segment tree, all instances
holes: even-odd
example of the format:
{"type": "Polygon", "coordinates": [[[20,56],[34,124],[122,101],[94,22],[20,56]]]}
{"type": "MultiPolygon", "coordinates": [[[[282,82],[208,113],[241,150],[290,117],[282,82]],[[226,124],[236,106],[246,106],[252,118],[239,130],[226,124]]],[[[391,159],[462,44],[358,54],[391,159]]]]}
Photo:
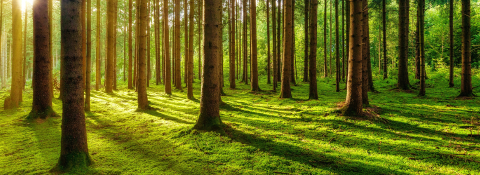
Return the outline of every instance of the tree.
{"type": "Polygon", "coordinates": [[[257,52],[257,38],[256,17],[256,0],[251,0],[250,3],[250,23],[251,36],[250,34],[251,40],[251,67],[252,65],[251,71],[252,75],[251,76],[251,90],[255,92],[260,90],[258,80],[258,73],[257,52]]]}
{"type": "MultiPolygon", "coordinates": [[[[309,46],[309,41],[307,40],[311,39],[309,37],[309,8],[310,3],[309,0],[304,0],[304,7],[305,5],[304,14],[304,20],[305,26],[304,24],[305,35],[304,33],[305,37],[304,42],[305,42],[304,53],[304,75],[303,82],[309,82],[308,78],[309,76],[309,70],[308,72],[309,66],[309,46]]],[[[318,3],[317,4],[318,6],[318,3]]]]}
{"type": "Polygon", "coordinates": [[[26,77],[27,71],[27,65],[26,67],[27,61],[27,31],[28,7],[28,3],[26,3],[25,6],[25,10],[24,14],[25,18],[24,23],[24,32],[23,36],[26,36],[22,38],[24,39],[23,43],[23,65],[22,82],[22,90],[25,90],[25,87],[27,76],[26,77]]]}
{"type": "Polygon", "coordinates": [[[174,56],[175,62],[175,82],[175,88],[178,90],[182,90],[181,81],[181,74],[180,67],[181,63],[180,56],[181,58],[180,51],[180,0],[174,0],[175,4],[175,11],[174,9],[175,17],[175,26],[174,24],[175,30],[175,37],[174,35],[175,41],[174,47],[175,53],[175,58],[174,56]]]}
{"type": "Polygon", "coordinates": [[[184,22],[184,81],[187,86],[188,82],[187,84],[188,72],[188,63],[189,57],[188,59],[189,54],[188,41],[189,43],[188,29],[189,31],[188,24],[189,24],[188,21],[189,20],[188,13],[187,8],[188,10],[188,0],[185,0],[183,1],[184,5],[184,16],[183,14],[184,20],[183,18],[184,22]]]}
{"type": "Polygon", "coordinates": [[[168,4],[168,0],[164,0],[163,3],[163,22],[164,26],[163,31],[164,31],[163,36],[164,36],[163,41],[164,41],[163,45],[165,49],[164,48],[165,56],[165,70],[164,68],[165,74],[165,80],[164,78],[165,84],[165,93],[169,95],[171,95],[172,94],[171,89],[171,79],[170,54],[169,35],[168,8],[169,10],[168,4]]]}
{"type": "Polygon", "coordinates": [[[471,18],[470,13],[471,15],[470,4],[470,0],[463,0],[462,3],[462,65],[461,88],[461,92],[459,96],[461,97],[465,97],[474,96],[473,91],[472,84],[471,61],[471,18]]]}
{"type": "Polygon", "coordinates": [[[86,93],[85,106],[85,111],[90,111],[90,97],[91,73],[91,27],[91,0],[86,0],[87,2],[87,38],[86,47],[87,51],[86,58],[86,86],[86,90],[85,88],[86,93]]]}
{"type": "Polygon", "coordinates": [[[371,72],[371,67],[368,66],[372,63],[370,63],[370,46],[369,29],[368,4],[368,0],[364,0],[363,3],[364,8],[363,9],[362,30],[363,34],[362,39],[363,39],[362,50],[362,97],[363,105],[368,106],[369,104],[368,96],[369,86],[369,72],[371,72]]]}
{"type": "Polygon", "coordinates": [[[189,54],[187,68],[188,77],[187,80],[187,95],[188,99],[192,100],[194,99],[193,90],[193,81],[194,77],[193,70],[193,53],[194,55],[193,45],[194,39],[193,41],[194,35],[194,25],[193,21],[194,17],[194,0],[190,0],[190,9],[189,18],[190,22],[189,31],[189,44],[188,48],[189,50],[189,54]]]}
{"type": "Polygon", "coordinates": [[[449,7],[449,26],[450,52],[449,50],[450,55],[450,59],[449,76],[449,87],[454,87],[454,81],[453,83],[454,75],[454,41],[453,24],[454,4],[454,0],[450,0],[449,7]]]}
{"type": "Polygon", "coordinates": [[[384,67],[383,78],[386,79],[388,78],[387,71],[387,49],[386,36],[387,38],[386,31],[386,0],[383,0],[382,7],[382,15],[383,33],[383,55],[384,59],[383,66],[384,67]]]}
{"type": "Polygon", "coordinates": [[[51,65],[49,55],[50,44],[50,40],[45,40],[44,38],[50,38],[49,23],[50,23],[48,15],[48,1],[34,1],[33,9],[34,37],[34,64],[34,69],[32,81],[33,85],[33,99],[32,110],[29,115],[30,119],[40,118],[44,119],[56,115],[52,108],[52,97],[50,89],[52,85],[49,81],[52,75],[51,72],[51,65]]]}
{"type": "Polygon", "coordinates": [[[86,53],[87,48],[86,43],[87,38],[86,33],[86,1],[88,0],[82,0],[81,3],[81,15],[82,33],[82,46],[83,68],[83,85],[85,91],[86,87],[85,89],[86,82],[86,53]]]}
{"type": "Polygon", "coordinates": [[[327,13],[327,0],[325,0],[324,3],[325,3],[324,6],[324,77],[328,77],[327,58],[327,51],[328,53],[327,44],[327,13]]]}
{"type": "Polygon", "coordinates": [[[115,42],[115,35],[114,37],[115,31],[115,9],[114,5],[115,5],[117,0],[108,0],[107,3],[107,58],[106,63],[107,67],[105,72],[106,76],[106,87],[105,89],[107,93],[112,93],[113,91],[114,70],[114,60],[115,52],[114,48],[115,42]]]}
{"type": "Polygon", "coordinates": [[[241,1],[243,2],[243,39],[243,75],[242,82],[245,82],[243,83],[248,84],[248,80],[247,75],[248,77],[247,68],[247,1],[249,0],[245,0],[241,1]]]}
{"type": "Polygon", "coordinates": [[[200,113],[199,117],[193,129],[209,131],[222,131],[223,124],[220,118],[219,106],[220,104],[219,98],[220,84],[219,73],[220,75],[220,69],[219,64],[222,53],[220,49],[222,42],[221,36],[222,24],[222,0],[204,0],[204,9],[203,13],[204,17],[204,25],[203,23],[204,31],[204,44],[203,54],[204,52],[203,77],[201,94],[200,113]]]}
{"type": "Polygon", "coordinates": [[[65,86],[63,89],[67,95],[64,94],[62,103],[63,107],[62,127],[61,150],[59,161],[55,170],[68,172],[77,168],[82,169],[92,164],[92,160],[88,152],[87,135],[86,130],[84,109],[84,99],[82,71],[82,47],[81,43],[82,37],[82,28],[80,12],[81,5],[79,0],[61,0],[61,21],[62,25],[61,34],[61,41],[64,47],[63,58],[65,69],[69,71],[64,73],[61,78],[64,80],[65,86]]]}
{"type": "Polygon", "coordinates": [[[22,54],[22,31],[21,26],[22,28],[21,8],[20,1],[12,1],[12,42],[11,49],[12,57],[11,66],[12,74],[11,87],[11,91],[10,96],[5,99],[4,108],[7,109],[11,109],[19,107],[20,103],[22,100],[22,86],[23,82],[22,77],[22,61],[23,63],[22,54]]]}
{"type": "MultiPolygon", "coordinates": [[[[97,0],[96,9],[97,13],[97,17],[96,36],[96,86],[95,84],[96,91],[99,91],[101,86],[101,12],[100,14],[101,10],[100,0],[97,0]]],[[[131,84],[130,80],[131,78],[131,69],[129,69],[129,88],[131,84]]],[[[129,44],[131,45],[131,40],[129,40],[129,44]]],[[[129,27],[129,31],[130,33],[130,29],[129,27]]]]}
{"type": "Polygon", "coordinates": [[[317,80],[316,75],[317,71],[316,64],[317,53],[316,55],[317,45],[317,21],[318,1],[314,0],[313,0],[309,2],[311,5],[309,11],[310,9],[310,32],[311,36],[309,44],[310,44],[309,67],[310,80],[309,93],[309,99],[318,99],[317,80]]]}
{"type": "Polygon", "coordinates": [[[129,9],[128,16],[129,23],[128,28],[129,33],[128,42],[128,54],[129,58],[128,77],[128,89],[133,89],[132,68],[132,50],[133,52],[132,45],[132,33],[133,35],[132,26],[132,14],[133,4],[132,0],[129,0],[129,6],[128,11],[129,9]]]}
{"type": "Polygon", "coordinates": [[[362,68],[363,64],[362,57],[362,40],[363,36],[362,23],[363,18],[362,14],[363,8],[363,0],[353,0],[349,2],[350,4],[350,31],[351,33],[349,41],[349,50],[350,54],[348,67],[347,92],[345,106],[341,109],[342,115],[349,116],[359,116],[363,115],[362,106],[363,108],[362,97],[362,68]]]}
{"type": "Polygon", "coordinates": [[[271,59],[270,36],[270,0],[267,0],[266,4],[267,10],[266,9],[267,27],[267,84],[271,84],[271,59]]]}
{"type": "Polygon", "coordinates": [[[283,3],[285,10],[285,17],[284,15],[285,23],[284,32],[285,32],[284,36],[283,45],[284,45],[283,58],[282,77],[281,86],[280,98],[292,98],[290,85],[291,67],[292,62],[293,42],[293,27],[292,29],[293,24],[292,20],[293,14],[292,15],[293,2],[287,0],[283,2],[283,3]]]}
{"type": "Polygon", "coordinates": [[[233,12],[234,14],[234,0],[230,0],[229,16],[229,20],[230,20],[228,24],[229,24],[229,75],[230,89],[234,89],[236,88],[235,79],[235,52],[234,25],[235,27],[234,17],[233,12]]]}
{"type": "MultiPolygon", "coordinates": [[[[340,65],[339,61],[340,57],[339,53],[340,49],[339,36],[339,25],[338,27],[339,22],[338,17],[339,17],[338,8],[338,0],[335,0],[335,44],[336,48],[335,48],[336,66],[336,92],[340,92],[340,65]]],[[[367,22],[368,24],[368,21],[367,22]]]]}
{"type": "Polygon", "coordinates": [[[410,89],[410,85],[408,75],[408,25],[409,27],[408,20],[408,6],[409,0],[400,0],[399,3],[399,43],[400,51],[399,49],[398,68],[398,77],[397,86],[399,89],[406,90],[410,89]]]}
{"type": "Polygon", "coordinates": [[[418,9],[417,7],[418,12],[416,12],[420,15],[418,15],[419,19],[418,18],[419,26],[419,42],[420,70],[420,89],[419,96],[425,96],[425,66],[424,37],[424,18],[425,4],[425,0],[418,0],[418,9]]]}
{"type": "MultiPolygon", "coordinates": [[[[4,89],[2,88],[6,87],[6,66],[5,59],[0,56],[0,67],[2,70],[0,72],[1,84],[0,89],[4,89]]],[[[3,26],[3,0],[0,0],[0,31],[4,31],[2,30],[3,26]]],[[[0,32],[0,42],[4,40],[2,40],[2,35],[0,32]]],[[[4,55],[2,53],[2,49],[0,47],[0,55],[4,55]]]]}
{"type": "Polygon", "coordinates": [[[139,34],[140,34],[138,43],[139,48],[138,67],[139,65],[138,78],[138,110],[145,110],[149,108],[146,88],[147,78],[146,66],[147,66],[146,60],[147,54],[147,48],[146,44],[147,40],[147,28],[149,21],[148,19],[147,0],[139,0],[139,7],[138,11],[140,20],[139,23],[139,34]]]}
{"type": "Polygon", "coordinates": [[[276,18],[276,0],[272,0],[272,25],[273,49],[273,71],[273,91],[276,92],[276,88],[278,83],[277,64],[278,61],[277,56],[277,42],[279,42],[277,39],[277,32],[276,27],[277,29],[276,18]]]}

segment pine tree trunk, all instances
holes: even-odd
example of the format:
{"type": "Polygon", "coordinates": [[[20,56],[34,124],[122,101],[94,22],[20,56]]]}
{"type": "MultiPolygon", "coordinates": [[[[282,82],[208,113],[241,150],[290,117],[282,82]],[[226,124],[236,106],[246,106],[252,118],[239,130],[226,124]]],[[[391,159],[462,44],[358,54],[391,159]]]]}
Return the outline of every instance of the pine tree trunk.
{"type": "Polygon", "coordinates": [[[243,40],[243,77],[242,82],[245,82],[243,83],[248,84],[247,71],[247,0],[244,0],[243,3],[243,40]]]}
{"type": "Polygon", "coordinates": [[[22,90],[25,90],[26,78],[27,78],[26,73],[27,75],[26,69],[27,71],[27,65],[26,67],[27,61],[27,41],[27,31],[28,7],[28,3],[25,3],[26,7],[24,14],[24,29],[23,33],[24,32],[23,36],[26,36],[22,38],[24,39],[23,43],[23,65],[22,82],[22,90]]]}
{"type": "Polygon", "coordinates": [[[408,0],[401,0],[399,3],[399,43],[400,51],[399,49],[398,70],[398,77],[397,86],[399,89],[406,90],[410,89],[410,85],[408,75],[408,22],[407,9],[408,11],[407,5],[408,7],[408,0]]]}
{"type": "Polygon", "coordinates": [[[184,81],[185,85],[187,85],[188,71],[188,55],[189,57],[188,38],[189,38],[188,33],[188,13],[187,8],[188,10],[188,0],[184,0],[183,2],[184,8],[184,13],[183,17],[184,23],[184,81]]]}
{"type": "Polygon", "coordinates": [[[382,11],[383,17],[382,15],[383,32],[383,55],[384,59],[383,66],[384,70],[383,74],[383,78],[386,79],[388,78],[387,71],[387,47],[386,36],[387,38],[386,31],[386,0],[383,0],[382,7],[382,11]]]}
{"type": "Polygon", "coordinates": [[[87,50],[86,57],[86,75],[85,79],[86,83],[85,88],[86,86],[85,92],[86,96],[85,101],[85,106],[84,110],[88,112],[89,110],[90,112],[90,103],[91,77],[91,44],[91,0],[86,0],[87,6],[86,12],[87,18],[87,24],[86,28],[87,32],[86,34],[87,38],[86,45],[86,52],[87,50]]]}
{"type": "Polygon", "coordinates": [[[146,49],[147,53],[146,54],[147,70],[146,85],[148,87],[150,87],[151,71],[151,53],[150,49],[151,43],[151,34],[150,30],[151,28],[150,24],[151,18],[150,19],[151,9],[151,5],[150,0],[147,0],[147,21],[146,34],[147,32],[146,38],[147,42],[146,49]]]}
{"type": "Polygon", "coordinates": [[[22,77],[22,67],[23,63],[22,52],[22,28],[21,30],[22,25],[21,8],[20,1],[12,1],[12,37],[10,53],[11,53],[11,64],[7,63],[7,67],[11,66],[11,90],[10,97],[5,98],[4,109],[11,109],[18,108],[22,99],[22,86],[23,82],[22,77]]]}
{"type": "Polygon", "coordinates": [[[198,0],[198,11],[197,13],[199,14],[198,23],[198,38],[199,36],[198,43],[198,51],[199,55],[198,60],[198,78],[201,82],[202,72],[202,66],[203,68],[202,61],[202,43],[201,45],[202,37],[202,32],[203,12],[203,2],[202,0],[198,0]]]}
{"type": "Polygon", "coordinates": [[[348,79],[349,67],[349,63],[348,63],[350,59],[350,49],[349,45],[350,41],[350,6],[350,2],[347,1],[346,6],[346,11],[345,16],[346,14],[346,45],[344,49],[346,50],[346,70],[344,79],[346,80],[346,84],[348,84],[348,79]]]}
{"type": "Polygon", "coordinates": [[[324,77],[328,77],[327,59],[328,48],[327,43],[327,1],[325,0],[324,3],[324,35],[324,77]]]}
{"type": "Polygon", "coordinates": [[[293,14],[292,15],[293,2],[287,0],[283,2],[283,6],[285,9],[285,13],[284,17],[285,21],[284,34],[283,46],[284,44],[283,59],[282,76],[281,87],[280,98],[292,98],[290,85],[291,67],[292,62],[293,58],[292,59],[293,45],[293,32],[292,28],[293,24],[292,18],[293,14]]]}
{"type": "Polygon", "coordinates": [[[454,0],[450,0],[449,7],[449,28],[450,34],[449,32],[450,48],[450,52],[449,50],[450,55],[450,59],[449,74],[449,87],[454,87],[454,47],[454,42],[453,23],[454,5],[454,0]]]}
{"type": "Polygon", "coordinates": [[[318,99],[317,80],[317,78],[316,73],[317,75],[316,60],[317,56],[316,52],[317,48],[317,23],[318,1],[314,0],[311,0],[310,2],[311,4],[309,11],[310,9],[310,25],[309,25],[311,37],[309,38],[310,40],[310,44],[309,67],[310,80],[309,93],[309,99],[318,99]]]}
{"type": "Polygon", "coordinates": [[[230,0],[229,17],[229,41],[230,45],[229,52],[229,73],[230,89],[234,89],[236,88],[235,75],[235,40],[234,35],[235,37],[234,30],[235,26],[234,17],[234,0],[230,0]]]}
{"type": "Polygon", "coordinates": [[[52,96],[50,91],[52,84],[49,83],[52,75],[50,57],[50,40],[45,40],[45,38],[50,38],[49,24],[50,22],[48,14],[48,1],[34,1],[33,9],[34,37],[34,66],[34,71],[32,80],[33,86],[33,99],[32,110],[28,117],[32,119],[36,118],[40,118],[44,119],[48,117],[56,115],[52,108],[52,96]]]}
{"type": "MultiPolygon", "coordinates": [[[[101,9],[100,0],[97,0],[96,8],[97,14],[96,33],[96,82],[95,87],[96,91],[99,91],[101,86],[101,15],[100,11],[101,9]]],[[[129,72],[130,74],[128,75],[131,75],[131,70],[129,72]]],[[[130,28],[129,31],[130,33],[130,28]]]]}
{"type": "Polygon", "coordinates": [[[419,96],[425,96],[425,65],[424,38],[424,18],[425,4],[425,0],[419,0],[418,2],[418,6],[419,20],[418,18],[419,24],[419,36],[420,50],[419,48],[420,54],[420,89],[419,96]]]}
{"type": "Polygon", "coordinates": [[[349,41],[349,50],[350,54],[347,84],[347,93],[346,97],[345,106],[341,109],[342,115],[349,116],[362,116],[363,114],[362,107],[363,109],[362,92],[362,66],[363,68],[362,59],[362,40],[363,36],[362,24],[363,18],[362,14],[363,8],[363,0],[350,0],[350,29],[351,33],[349,41]]]}
{"type": "Polygon", "coordinates": [[[370,44],[369,31],[368,14],[369,16],[368,7],[368,0],[363,0],[363,9],[362,30],[363,34],[362,38],[363,42],[362,47],[362,102],[364,106],[368,106],[369,104],[368,92],[369,90],[369,81],[368,76],[370,60],[370,44]]]}
{"type": "Polygon", "coordinates": [[[169,39],[169,35],[168,8],[169,10],[168,4],[168,0],[164,0],[163,3],[163,13],[164,35],[163,41],[165,56],[165,80],[164,78],[165,84],[165,93],[169,95],[171,95],[172,94],[171,89],[171,69],[170,64],[171,66],[170,59],[170,50],[169,39]]]}
{"type": "Polygon", "coordinates": [[[220,84],[219,86],[220,80],[219,78],[220,70],[219,64],[221,56],[220,46],[222,43],[221,35],[222,25],[221,11],[222,11],[222,0],[212,0],[208,1],[204,1],[204,9],[203,13],[205,17],[204,26],[204,65],[204,70],[201,94],[200,113],[199,117],[193,129],[212,131],[218,131],[222,132],[222,122],[220,118],[219,106],[220,104],[219,98],[220,84]]]}
{"type": "Polygon", "coordinates": [[[81,15],[82,33],[82,50],[83,64],[82,62],[83,68],[83,85],[82,85],[85,91],[86,79],[86,39],[87,41],[86,36],[86,0],[82,0],[81,3],[81,15]]]}
{"type": "Polygon", "coordinates": [[[194,17],[194,0],[190,0],[190,4],[189,23],[190,23],[189,30],[189,44],[188,48],[189,50],[189,54],[187,68],[188,77],[187,78],[187,98],[191,100],[195,99],[194,98],[193,91],[193,81],[194,77],[193,70],[193,56],[194,52],[193,48],[194,36],[194,25],[193,21],[194,17]]]}
{"type": "MultiPolygon", "coordinates": [[[[310,12],[309,8],[310,3],[309,0],[304,0],[304,7],[305,5],[304,13],[305,17],[304,18],[304,28],[305,32],[304,45],[304,75],[303,82],[309,82],[309,45],[309,28],[309,12],[310,12]]],[[[313,13],[312,15],[314,15],[313,13]]],[[[318,6],[318,3],[317,4],[318,6]]]]}
{"type": "Polygon", "coordinates": [[[281,39],[282,31],[282,20],[283,22],[282,13],[281,14],[283,6],[284,8],[282,1],[283,0],[279,0],[277,4],[278,4],[277,13],[277,54],[277,68],[276,72],[277,76],[277,82],[281,82],[282,81],[281,72],[281,64],[283,60],[282,59],[282,54],[281,49],[283,42],[281,39]]]}
{"type": "Polygon", "coordinates": [[[180,8],[180,0],[175,0],[175,11],[174,9],[175,15],[175,40],[174,44],[175,52],[175,83],[175,88],[178,90],[182,90],[181,81],[181,71],[180,69],[181,61],[180,48],[181,50],[180,33],[180,8]]]}
{"type": "Polygon", "coordinates": [[[271,58],[270,41],[270,0],[266,0],[266,5],[267,11],[266,9],[267,27],[267,84],[271,84],[271,58]]]}
{"type": "Polygon", "coordinates": [[[416,79],[420,79],[420,31],[419,24],[420,14],[417,8],[417,20],[416,24],[415,39],[415,77],[416,79]]]}
{"type": "Polygon", "coordinates": [[[345,42],[345,0],[342,0],[342,45],[341,43],[342,49],[342,70],[341,79],[344,80],[345,80],[345,64],[346,66],[345,59],[345,49],[346,51],[345,42]]]}
{"type": "Polygon", "coordinates": [[[0,0],[0,44],[0,67],[1,69],[0,74],[1,82],[0,89],[4,89],[2,88],[6,87],[6,62],[4,57],[2,56],[4,55],[3,50],[3,40],[6,38],[3,38],[3,17],[3,0],[0,0]]]}
{"type": "Polygon", "coordinates": [[[340,64],[339,59],[340,61],[340,55],[339,50],[340,52],[339,34],[339,25],[338,27],[339,22],[338,17],[339,17],[338,6],[339,3],[338,0],[335,0],[335,44],[336,48],[335,48],[336,66],[336,92],[340,92],[340,64]]]}
{"type": "Polygon", "coordinates": [[[462,65],[461,88],[461,92],[459,96],[461,97],[465,97],[474,96],[473,92],[472,83],[471,59],[471,18],[470,14],[471,14],[470,0],[463,0],[462,3],[462,65]]]}
{"type": "Polygon", "coordinates": [[[87,135],[85,122],[84,105],[83,79],[82,76],[83,71],[82,42],[82,28],[80,12],[81,12],[81,4],[80,0],[61,0],[61,21],[62,25],[61,38],[62,45],[64,46],[63,59],[63,65],[68,72],[65,72],[61,77],[64,81],[65,86],[63,89],[65,94],[62,101],[63,109],[62,125],[61,152],[58,164],[56,169],[65,172],[69,172],[73,167],[78,168],[85,168],[93,163],[88,153],[87,135]]]}
{"type": "Polygon", "coordinates": [[[258,80],[258,76],[257,49],[257,39],[256,10],[256,0],[250,0],[250,19],[251,43],[251,73],[252,71],[251,78],[251,90],[255,92],[260,90],[258,80]]]}
{"type": "Polygon", "coordinates": [[[279,42],[277,39],[277,33],[276,7],[276,0],[272,0],[272,30],[273,44],[273,67],[273,91],[276,92],[277,82],[278,84],[277,71],[277,64],[278,60],[277,53],[277,42],[279,42]]]}
{"type": "Polygon", "coordinates": [[[139,31],[138,33],[140,34],[138,38],[139,39],[138,44],[139,48],[138,59],[138,96],[138,110],[146,110],[149,108],[148,103],[147,92],[146,88],[147,78],[147,71],[146,73],[147,67],[147,45],[146,47],[147,41],[147,29],[149,21],[148,19],[147,0],[138,0],[139,6],[138,12],[140,21],[139,22],[139,28],[138,26],[139,31]]]}

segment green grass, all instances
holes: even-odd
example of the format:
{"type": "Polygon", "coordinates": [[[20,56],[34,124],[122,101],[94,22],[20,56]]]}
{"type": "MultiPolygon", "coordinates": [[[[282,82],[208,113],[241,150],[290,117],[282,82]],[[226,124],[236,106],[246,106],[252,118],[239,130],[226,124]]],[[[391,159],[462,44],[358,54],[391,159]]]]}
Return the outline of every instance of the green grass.
{"type": "MultiPolygon", "coordinates": [[[[379,93],[369,93],[371,104],[381,108],[377,117],[363,120],[345,118],[334,113],[338,103],[344,101],[346,91],[335,92],[334,79],[319,79],[319,100],[308,100],[308,84],[301,83],[293,88],[293,99],[278,99],[278,93],[270,93],[271,86],[266,86],[264,76],[260,87],[265,91],[257,94],[251,93],[248,86],[241,84],[237,90],[229,90],[227,84],[225,90],[227,96],[221,97],[226,104],[221,107],[221,117],[226,126],[226,135],[191,131],[199,112],[199,100],[186,100],[186,92],[175,91],[171,97],[163,94],[163,86],[151,86],[148,90],[149,104],[157,109],[144,112],[137,112],[136,93],[122,86],[112,94],[92,91],[92,112],[86,115],[89,150],[95,164],[88,169],[88,174],[358,174],[480,174],[480,99],[454,99],[459,94],[460,76],[455,78],[455,88],[448,88],[448,70],[441,69],[436,72],[428,72],[427,97],[417,97],[418,90],[408,93],[394,90],[396,79],[380,80],[380,75],[375,77],[375,86],[379,93]]],[[[31,110],[32,89],[27,89],[24,94],[22,107],[16,110],[0,110],[0,174],[46,174],[57,162],[60,152],[61,118],[51,118],[41,123],[26,123],[25,118],[31,110]]],[[[474,70],[473,85],[475,94],[480,94],[480,81],[479,70],[474,70]]],[[[53,110],[61,114],[61,101],[54,99],[53,110]]],[[[194,95],[199,98],[199,83],[196,79],[194,95]]],[[[0,96],[2,102],[9,93],[2,89],[0,96]]],[[[411,78],[411,84],[415,86],[418,81],[411,78]]]]}

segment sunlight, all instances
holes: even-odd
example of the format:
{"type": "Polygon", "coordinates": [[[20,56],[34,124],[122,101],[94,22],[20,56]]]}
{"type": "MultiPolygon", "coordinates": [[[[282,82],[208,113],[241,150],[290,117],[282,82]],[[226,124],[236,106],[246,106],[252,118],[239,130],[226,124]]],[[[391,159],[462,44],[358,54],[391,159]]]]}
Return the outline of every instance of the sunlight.
{"type": "Polygon", "coordinates": [[[34,0],[21,0],[22,2],[22,12],[25,12],[26,6],[28,2],[28,6],[29,10],[31,10],[33,3],[34,0]]]}

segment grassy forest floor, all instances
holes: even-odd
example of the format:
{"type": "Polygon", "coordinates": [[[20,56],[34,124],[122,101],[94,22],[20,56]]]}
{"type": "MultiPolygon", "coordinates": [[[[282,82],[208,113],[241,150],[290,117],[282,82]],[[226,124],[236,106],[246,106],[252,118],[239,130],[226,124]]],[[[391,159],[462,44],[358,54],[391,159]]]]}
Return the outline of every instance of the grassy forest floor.
{"type": "MultiPolygon", "coordinates": [[[[459,93],[460,77],[455,78],[455,88],[448,88],[448,70],[439,70],[428,74],[426,97],[417,97],[418,91],[402,92],[394,90],[396,79],[381,80],[379,76],[375,76],[375,87],[379,92],[369,94],[372,105],[378,106],[376,117],[362,120],[342,117],[335,113],[338,104],[345,99],[346,91],[335,92],[334,78],[319,80],[319,100],[308,100],[308,84],[301,83],[293,88],[293,99],[279,99],[278,94],[270,92],[271,87],[261,82],[264,92],[254,94],[249,91],[249,86],[241,84],[237,90],[229,90],[227,84],[225,90],[227,96],[221,97],[226,104],[221,107],[221,118],[227,126],[225,137],[214,133],[204,133],[191,130],[199,112],[199,100],[191,101],[186,99],[186,92],[175,91],[171,97],[163,94],[163,86],[151,86],[148,90],[149,104],[157,110],[137,112],[136,92],[121,86],[112,94],[92,91],[92,112],[86,115],[89,150],[95,164],[88,170],[89,174],[297,174],[480,174],[480,97],[469,99],[455,99],[459,93]]],[[[45,121],[28,123],[25,119],[31,108],[32,90],[28,88],[24,93],[22,107],[16,110],[0,110],[0,174],[46,174],[56,164],[60,153],[61,118],[51,118],[45,121]]],[[[480,94],[480,79],[479,70],[474,70],[473,85],[475,94],[480,94]]],[[[54,110],[61,114],[62,110],[61,101],[54,99],[54,110]]],[[[199,97],[200,82],[196,80],[194,93],[199,97]]],[[[2,102],[9,93],[2,89],[0,96],[2,102]]],[[[415,88],[418,81],[411,78],[411,83],[415,88]]]]}

